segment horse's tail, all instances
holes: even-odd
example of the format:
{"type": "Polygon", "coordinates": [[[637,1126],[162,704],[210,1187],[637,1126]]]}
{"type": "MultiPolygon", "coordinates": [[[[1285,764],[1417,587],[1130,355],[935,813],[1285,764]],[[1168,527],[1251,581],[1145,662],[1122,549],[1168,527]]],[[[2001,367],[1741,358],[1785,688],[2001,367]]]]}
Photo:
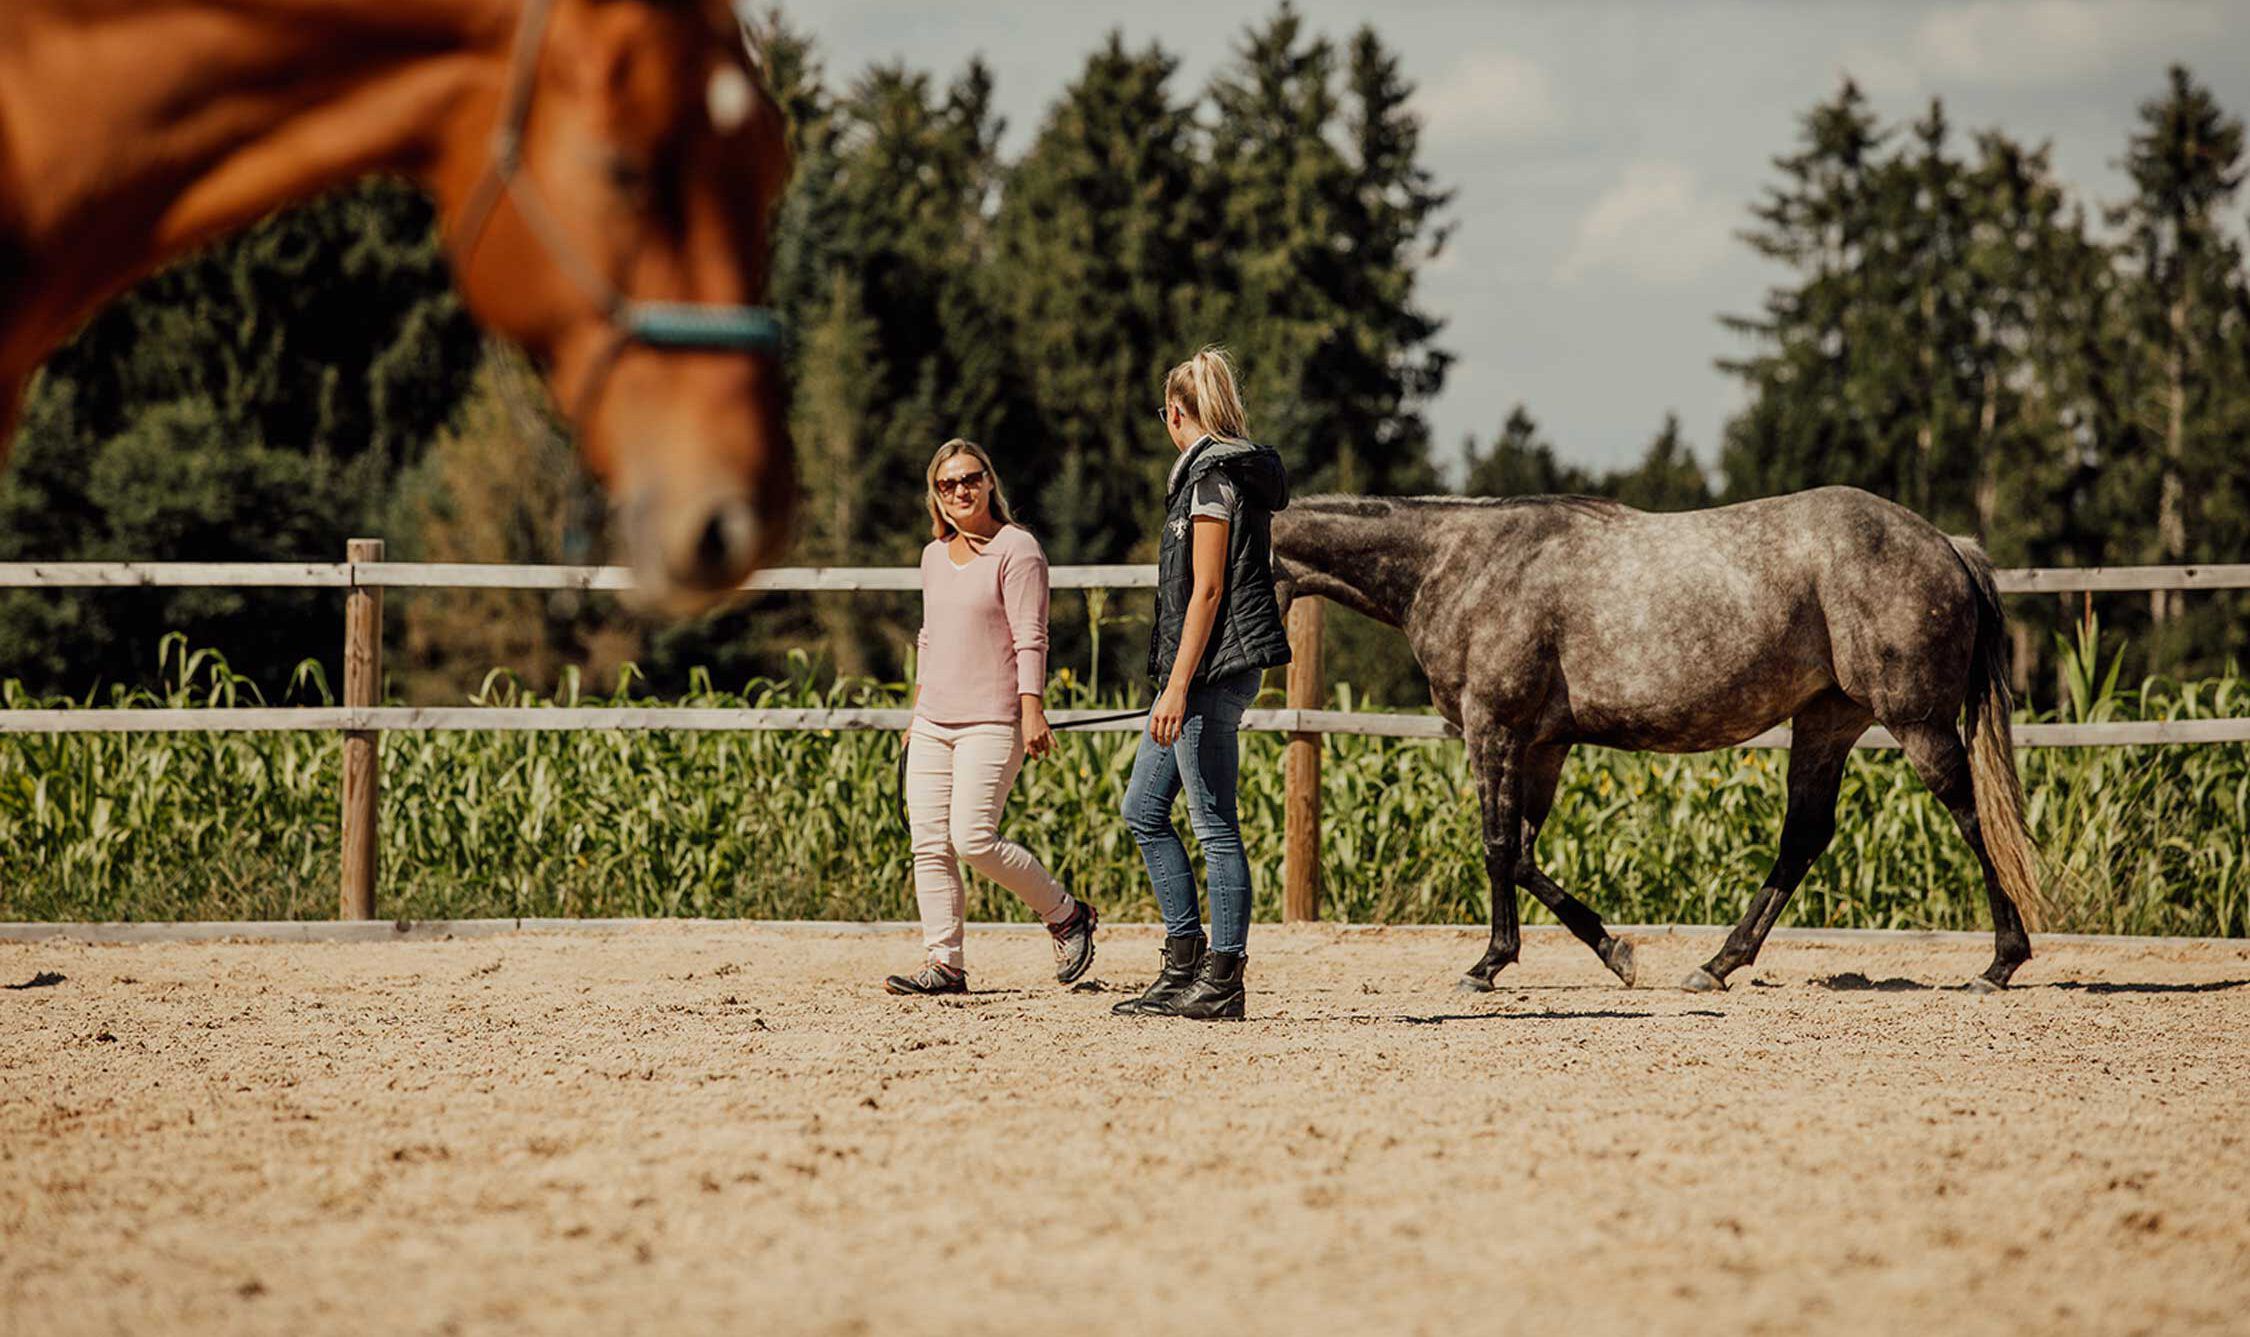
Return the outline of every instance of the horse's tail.
{"type": "Polygon", "coordinates": [[[1972,581],[1977,608],[1971,683],[1964,704],[1973,797],[1981,833],[2003,890],[2031,930],[2037,930],[2052,916],[2036,851],[2023,817],[2024,800],[2013,751],[2009,644],[1992,562],[1978,544],[1966,538],[1952,538],[1951,542],[1972,581]]]}

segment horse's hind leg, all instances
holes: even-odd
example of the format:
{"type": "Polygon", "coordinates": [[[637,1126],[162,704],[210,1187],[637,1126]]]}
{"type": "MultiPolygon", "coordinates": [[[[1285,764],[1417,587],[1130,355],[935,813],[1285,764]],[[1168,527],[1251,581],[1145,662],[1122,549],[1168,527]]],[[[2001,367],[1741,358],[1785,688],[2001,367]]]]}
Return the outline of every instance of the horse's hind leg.
{"type": "Polygon", "coordinates": [[[1487,951],[1463,977],[1459,987],[1471,991],[1490,991],[1494,975],[1519,958],[1520,935],[1514,875],[1523,841],[1521,804],[1525,749],[1514,731],[1471,726],[1466,739],[1471,768],[1479,790],[1483,846],[1491,892],[1491,936],[1487,951]]]}
{"type": "Polygon", "coordinates": [[[1818,698],[1795,716],[1787,773],[1787,806],[1776,859],[1761,889],[1719,952],[1684,981],[1683,987],[1692,991],[1724,990],[1727,975],[1754,960],[1791,894],[1834,837],[1837,794],[1852,745],[1872,720],[1867,710],[1839,694],[1818,698]]]}
{"type": "Polygon", "coordinates": [[[1986,992],[2005,987],[2018,967],[2032,955],[2027,932],[2016,906],[2005,892],[1985,844],[1974,803],[1972,774],[1967,752],[1951,722],[1921,722],[1889,726],[1920,778],[1948,810],[1980,864],[1994,925],[1996,943],[1995,958],[1984,974],[1971,982],[1971,988],[1986,992]]]}
{"type": "Polygon", "coordinates": [[[1582,903],[1537,867],[1535,851],[1538,835],[1550,811],[1562,769],[1570,749],[1568,744],[1534,747],[1527,755],[1523,788],[1523,833],[1516,869],[1515,882],[1538,898],[1561,923],[1590,948],[1629,987],[1635,983],[1636,973],[1632,943],[1611,933],[1596,911],[1582,903]]]}

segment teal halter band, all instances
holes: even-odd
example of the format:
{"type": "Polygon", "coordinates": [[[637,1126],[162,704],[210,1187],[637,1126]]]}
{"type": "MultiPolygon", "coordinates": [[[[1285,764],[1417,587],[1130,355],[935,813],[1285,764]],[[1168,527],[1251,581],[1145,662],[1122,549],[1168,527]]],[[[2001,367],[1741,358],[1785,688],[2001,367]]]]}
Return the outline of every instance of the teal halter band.
{"type": "Polygon", "coordinates": [[[787,344],[786,324],[772,308],[698,303],[634,301],[624,304],[616,319],[628,338],[640,344],[667,349],[705,349],[780,354],[787,344]]]}

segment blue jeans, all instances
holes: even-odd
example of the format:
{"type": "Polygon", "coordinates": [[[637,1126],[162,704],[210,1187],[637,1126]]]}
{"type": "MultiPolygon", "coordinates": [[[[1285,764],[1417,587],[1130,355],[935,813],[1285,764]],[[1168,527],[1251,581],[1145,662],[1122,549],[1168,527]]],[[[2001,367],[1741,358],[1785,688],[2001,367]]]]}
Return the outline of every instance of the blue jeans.
{"type": "Polygon", "coordinates": [[[1180,937],[1201,935],[1196,883],[1184,844],[1170,819],[1174,800],[1186,790],[1191,824],[1204,854],[1210,895],[1212,950],[1244,954],[1250,911],[1250,876],[1237,818],[1238,734],[1240,719],[1258,691],[1260,672],[1250,669],[1189,689],[1182,735],[1167,749],[1143,732],[1121,810],[1145,860],[1168,935],[1180,937]]]}

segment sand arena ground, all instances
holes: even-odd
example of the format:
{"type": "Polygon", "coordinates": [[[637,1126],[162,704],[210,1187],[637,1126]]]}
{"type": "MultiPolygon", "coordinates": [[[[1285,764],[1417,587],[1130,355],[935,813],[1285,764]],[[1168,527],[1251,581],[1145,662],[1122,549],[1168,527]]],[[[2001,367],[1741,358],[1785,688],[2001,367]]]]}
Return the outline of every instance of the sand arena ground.
{"type": "MultiPolygon", "coordinates": [[[[1618,987],[1576,943],[1537,933],[1497,994],[1451,992],[1479,934],[1258,927],[1252,1021],[1231,1027],[1112,1019],[1108,1006],[1153,963],[1150,930],[1106,932],[1095,992],[1053,986],[1043,935],[981,930],[970,937],[973,997],[942,1003],[889,999],[873,982],[916,956],[912,933],[813,933],[747,926],[659,925],[626,932],[352,944],[0,945],[0,984],[63,979],[0,993],[0,1332],[1517,1332],[2242,1332],[2250,1329],[2250,943],[2049,944],[2001,998],[1942,991],[1983,967],[1989,947],[1966,942],[1776,942],[1724,997],[1618,987]]],[[[1711,950],[1712,938],[1644,937],[1641,978],[1668,984],[1711,950]]]]}

